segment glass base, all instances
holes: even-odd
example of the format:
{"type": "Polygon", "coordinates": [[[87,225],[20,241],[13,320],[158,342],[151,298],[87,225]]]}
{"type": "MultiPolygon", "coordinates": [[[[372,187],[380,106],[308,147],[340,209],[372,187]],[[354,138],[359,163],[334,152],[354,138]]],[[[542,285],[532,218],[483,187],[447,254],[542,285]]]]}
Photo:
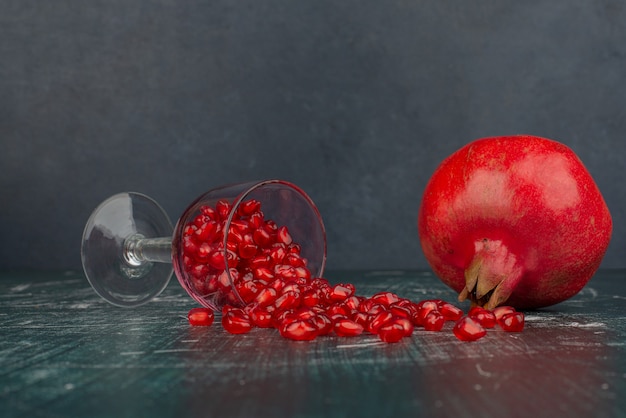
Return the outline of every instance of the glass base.
{"type": "Polygon", "coordinates": [[[139,306],[149,301],[161,293],[170,281],[173,271],[171,262],[165,263],[142,261],[135,259],[129,249],[137,239],[171,237],[173,232],[173,226],[165,211],[152,199],[142,194],[128,192],[115,195],[100,204],[93,212],[87,223],[83,234],[81,252],[83,268],[87,278],[94,290],[103,298],[116,306],[129,307],[139,306]]]}

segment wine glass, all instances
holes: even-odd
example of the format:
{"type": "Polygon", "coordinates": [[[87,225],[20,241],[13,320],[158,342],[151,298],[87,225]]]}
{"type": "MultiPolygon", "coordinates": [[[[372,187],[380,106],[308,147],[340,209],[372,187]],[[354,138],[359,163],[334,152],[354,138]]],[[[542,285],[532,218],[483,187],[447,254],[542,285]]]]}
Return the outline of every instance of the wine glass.
{"type": "Polygon", "coordinates": [[[160,294],[168,284],[174,270],[181,285],[193,299],[205,307],[218,311],[225,304],[242,307],[248,303],[245,290],[255,279],[270,280],[278,268],[282,274],[290,274],[294,277],[322,277],[326,259],[326,234],[320,213],[309,196],[295,184],[281,180],[266,180],[226,185],[212,189],[200,196],[188,206],[174,227],[165,211],[157,202],[143,194],[131,192],[117,194],[105,200],[94,210],[86,224],[82,238],[81,255],[84,272],[91,285],[98,294],[113,305],[131,307],[142,305],[160,294]]]}

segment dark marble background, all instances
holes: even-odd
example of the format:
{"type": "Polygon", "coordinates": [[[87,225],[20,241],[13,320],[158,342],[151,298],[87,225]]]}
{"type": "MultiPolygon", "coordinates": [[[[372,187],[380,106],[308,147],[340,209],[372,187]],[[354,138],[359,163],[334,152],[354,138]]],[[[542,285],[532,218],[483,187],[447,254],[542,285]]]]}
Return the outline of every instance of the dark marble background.
{"type": "Polygon", "coordinates": [[[281,178],[299,184],[319,206],[328,232],[328,268],[426,268],[417,238],[416,217],[422,191],[432,171],[443,158],[471,140],[486,136],[526,133],[557,139],[571,147],[589,168],[604,195],[614,218],[614,236],[603,267],[626,267],[624,159],[626,150],[626,5],[620,1],[555,0],[514,2],[398,1],[360,0],[335,1],[65,0],[52,1],[0,0],[0,268],[80,269],[80,239],[84,224],[95,205],[113,193],[130,190],[146,193],[161,203],[174,220],[198,194],[223,183],[254,179],[281,178]]]}

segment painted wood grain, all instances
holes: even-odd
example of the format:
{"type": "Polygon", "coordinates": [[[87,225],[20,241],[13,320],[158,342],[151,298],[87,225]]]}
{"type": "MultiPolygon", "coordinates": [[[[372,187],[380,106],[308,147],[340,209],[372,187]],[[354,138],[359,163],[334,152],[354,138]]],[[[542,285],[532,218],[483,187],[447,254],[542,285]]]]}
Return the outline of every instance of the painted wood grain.
{"type": "MultiPolygon", "coordinates": [[[[554,307],[527,313],[525,331],[517,334],[493,330],[477,343],[462,343],[451,334],[449,323],[441,334],[416,329],[414,336],[397,344],[384,344],[371,334],[353,338],[326,337],[310,342],[295,342],[280,338],[275,330],[256,329],[247,335],[228,335],[217,322],[213,327],[189,327],[185,315],[194,304],[174,280],[159,298],[137,309],[113,308],[94,294],[81,273],[0,273],[0,409],[2,416],[19,417],[113,416],[190,417],[200,416],[269,417],[349,416],[552,417],[614,417],[626,415],[626,271],[601,271],[579,295],[554,307]]],[[[387,289],[412,299],[439,298],[454,300],[454,294],[427,272],[373,271],[365,272],[330,272],[329,280],[356,283],[358,294],[369,295],[387,289]]]]}

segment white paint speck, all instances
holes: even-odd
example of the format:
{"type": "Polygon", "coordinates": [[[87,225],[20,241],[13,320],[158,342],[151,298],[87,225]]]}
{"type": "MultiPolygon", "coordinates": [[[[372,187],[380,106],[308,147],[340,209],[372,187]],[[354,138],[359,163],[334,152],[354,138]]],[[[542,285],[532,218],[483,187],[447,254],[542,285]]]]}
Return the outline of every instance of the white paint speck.
{"type": "Polygon", "coordinates": [[[71,383],[66,383],[64,386],[65,390],[68,390],[69,391],[74,389],[75,387],[75,385],[71,383]]]}
{"type": "Polygon", "coordinates": [[[76,309],[86,309],[90,308],[91,305],[87,303],[77,303],[70,305],[69,308],[76,309]]]}
{"type": "Polygon", "coordinates": [[[492,373],[490,372],[488,372],[482,369],[481,365],[478,362],[476,365],[477,372],[478,370],[479,375],[487,377],[491,377],[492,375],[492,373]]]}
{"type": "Polygon", "coordinates": [[[29,283],[25,283],[27,284],[22,284],[15,286],[10,289],[11,292],[20,292],[25,290],[29,288],[32,285],[29,283]]]}
{"type": "Polygon", "coordinates": [[[136,351],[134,352],[122,352],[119,354],[125,356],[130,355],[141,355],[146,353],[143,351],[136,351]]]}
{"type": "Polygon", "coordinates": [[[361,343],[353,344],[346,344],[338,345],[335,347],[340,348],[357,348],[371,346],[384,345],[388,344],[378,339],[368,339],[370,340],[365,340],[361,343]]]}
{"type": "Polygon", "coordinates": [[[166,349],[164,350],[156,350],[152,353],[159,354],[169,353],[182,352],[199,351],[201,350],[189,349],[166,349]]]}
{"type": "Polygon", "coordinates": [[[477,391],[481,391],[482,389],[482,385],[478,384],[476,384],[475,383],[474,388],[477,391]]]}
{"type": "Polygon", "coordinates": [[[609,388],[609,384],[608,383],[604,383],[601,385],[601,389],[606,390],[610,389],[609,388]]]}
{"type": "Polygon", "coordinates": [[[595,322],[583,323],[575,322],[571,322],[564,325],[569,327],[586,328],[601,328],[606,327],[606,324],[601,322],[595,322]]]}

